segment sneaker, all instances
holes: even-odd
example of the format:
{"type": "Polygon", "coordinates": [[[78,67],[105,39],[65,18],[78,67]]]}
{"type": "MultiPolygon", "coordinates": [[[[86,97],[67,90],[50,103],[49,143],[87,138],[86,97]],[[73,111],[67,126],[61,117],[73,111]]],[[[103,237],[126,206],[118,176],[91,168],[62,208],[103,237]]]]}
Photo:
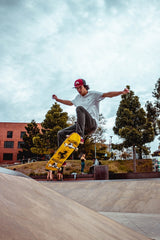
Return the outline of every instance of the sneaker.
{"type": "Polygon", "coordinates": [[[81,137],[80,144],[84,144],[84,140],[83,137],[81,137]]]}

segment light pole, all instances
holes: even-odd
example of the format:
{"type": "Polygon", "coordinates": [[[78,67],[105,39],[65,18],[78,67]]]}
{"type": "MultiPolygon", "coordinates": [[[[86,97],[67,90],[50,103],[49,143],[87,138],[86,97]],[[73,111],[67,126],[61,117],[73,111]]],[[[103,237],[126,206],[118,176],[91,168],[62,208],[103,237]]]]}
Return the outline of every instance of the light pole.
{"type": "Polygon", "coordinates": [[[110,136],[109,145],[109,151],[111,154],[112,150],[112,137],[114,136],[110,136]]]}
{"type": "Polygon", "coordinates": [[[95,138],[95,160],[96,158],[96,136],[95,138]]]}

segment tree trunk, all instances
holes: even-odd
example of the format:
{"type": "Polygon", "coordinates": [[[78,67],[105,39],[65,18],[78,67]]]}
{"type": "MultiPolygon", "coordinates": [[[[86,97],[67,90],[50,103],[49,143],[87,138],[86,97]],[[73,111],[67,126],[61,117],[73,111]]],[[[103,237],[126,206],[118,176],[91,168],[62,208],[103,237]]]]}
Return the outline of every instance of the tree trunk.
{"type": "Polygon", "coordinates": [[[134,174],[136,171],[136,152],[135,145],[133,145],[133,168],[134,174]]]}

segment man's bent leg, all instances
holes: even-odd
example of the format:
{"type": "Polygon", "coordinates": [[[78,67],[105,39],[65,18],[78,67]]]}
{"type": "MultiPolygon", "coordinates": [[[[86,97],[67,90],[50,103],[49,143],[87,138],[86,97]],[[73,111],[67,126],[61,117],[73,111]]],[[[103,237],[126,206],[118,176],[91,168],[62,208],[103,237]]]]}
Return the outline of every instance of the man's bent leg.
{"type": "Polygon", "coordinates": [[[85,109],[81,106],[80,106],[76,108],[77,116],[76,128],[76,132],[81,136],[84,137],[84,134],[90,134],[90,133],[95,131],[97,127],[97,125],[95,119],[93,119],[86,109],[85,109]]]}
{"type": "Polygon", "coordinates": [[[92,118],[90,114],[89,114],[87,110],[85,110],[82,106],[78,106],[76,109],[77,115],[77,122],[73,125],[64,129],[60,130],[57,135],[58,135],[58,146],[59,146],[63,143],[66,138],[66,135],[70,135],[71,133],[76,132],[82,137],[84,137],[85,134],[90,134],[96,130],[97,126],[95,119],[92,118]]]}
{"type": "Polygon", "coordinates": [[[70,135],[71,133],[76,132],[76,125],[75,124],[71,126],[66,128],[59,131],[58,132],[57,137],[58,135],[58,147],[65,141],[66,137],[66,135],[70,135]]]}

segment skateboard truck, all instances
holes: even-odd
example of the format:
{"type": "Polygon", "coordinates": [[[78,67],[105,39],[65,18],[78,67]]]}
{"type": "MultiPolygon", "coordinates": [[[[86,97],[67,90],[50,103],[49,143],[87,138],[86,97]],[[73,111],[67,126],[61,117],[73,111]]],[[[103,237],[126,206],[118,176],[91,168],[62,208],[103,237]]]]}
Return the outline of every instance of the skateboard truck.
{"type": "Polygon", "coordinates": [[[47,166],[59,169],[59,167],[57,167],[57,163],[53,163],[55,164],[50,164],[47,166]]]}
{"type": "Polygon", "coordinates": [[[73,143],[68,143],[70,144],[65,143],[64,146],[66,146],[70,148],[76,150],[74,151],[78,151],[78,148],[73,146],[73,143]]]}

